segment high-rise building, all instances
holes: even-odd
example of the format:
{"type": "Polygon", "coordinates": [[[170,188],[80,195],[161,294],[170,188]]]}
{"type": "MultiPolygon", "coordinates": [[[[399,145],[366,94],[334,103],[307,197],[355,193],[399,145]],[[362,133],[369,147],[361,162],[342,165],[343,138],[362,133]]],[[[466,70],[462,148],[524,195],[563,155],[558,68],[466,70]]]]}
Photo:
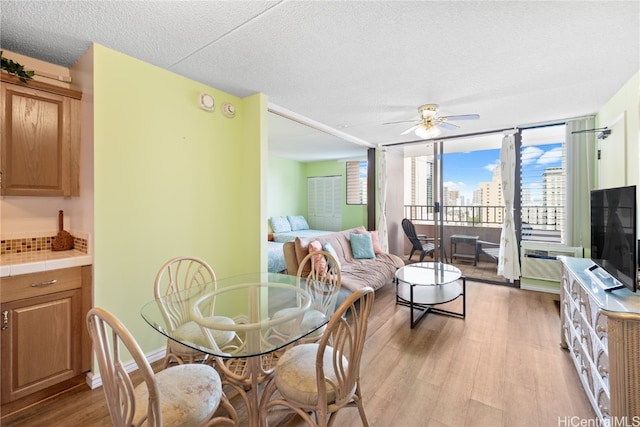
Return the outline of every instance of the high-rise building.
{"type": "Polygon", "coordinates": [[[458,190],[450,189],[446,187],[445,188],[445,205],[453,206],[457,206],[460,205],[460,191],[458,190]]]}
{"type": "Polygon", "coordinates": [[[564,230],[564,216],[565,196],[564,191],[566,178],[563,167],[552,167],[545,169],[542,175],[543,187],[543,208],[546,215],[546,228],[552,230],[564,230]]]}
{"type": "Polygon", "coordinates": [[[405,163],[404,172],[405,183],[410,183],[410,185],[405,185],[405,205],[422,206],[421,214],[416,217],[423,219],[433,219],[432,215],[433,199],[433,163],[429,161],[426,156],[421,156],[417,157],[404,158],[405,163]]]}
{"type": "Polygon", "coordinates": [[[480,217],[481,221],[489,225],[496,224],[502,224],[503,220],[503,213],[504,201],[502,191],[502,183],[500,167],[499,165],[494,168],[493,173],[492,181],[488,182],[480,182],[478,185],[480,192],[480,205],[484,207],[480,210],[480,217]]]}

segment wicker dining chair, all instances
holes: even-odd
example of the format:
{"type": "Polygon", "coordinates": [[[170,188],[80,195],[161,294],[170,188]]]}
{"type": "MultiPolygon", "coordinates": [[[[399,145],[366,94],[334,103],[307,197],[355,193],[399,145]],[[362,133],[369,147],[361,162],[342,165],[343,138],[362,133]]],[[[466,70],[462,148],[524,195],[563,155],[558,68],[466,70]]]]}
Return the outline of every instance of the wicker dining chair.
{"type": "Polygon", "coordinates": [[[331,426],[335,420],[335,414],[341,409],[347,407],[357,407],[364,427],[368,424],[362,401],[360,385],[360,363],[367,332],[368,319],[374,300],[373,288],[365,287],[351,294],[333,314],[319,342],[303,344],[292,347],[283,354],[276,365],[273,376],[266,385],[261,400],[261,418],[267,426],[269,413],[280,407],[295,412],[310,426],[331,426]],[[309,413],[315,413],[315,418],[309,413]]]}
{"type": "MultiPolygon", "coordinates": [[[[202,287],[217,280],[213,268],[206,262],[200,258],[189,256],[180,256],[167,261],[158,271],[154,284],[154,295],[159,304],[167,326],[186,340],[205,347],[209,344],[199,325],[191,320],[190,302],[179,298],[187,290],[193,286],[202,287]],[[173,294],[177,298],[163,298],[161,303],[160,298],[173,294]]],[[[173,361],[179,364],[207,361],[208,355],[202,352],[168,339],[164,364],[165,368],[173,361]]],[[[236,333],[227,331],[217,331],[215,337],[217,346],[223,348],[237,339],[236,333]]],[[[234,324],[234,319],[222,316],[213,316],[218,323],[234,324]]],[[[215,287],[209,289],[215,290],[215,287]]]]}
{"type": "Polygon", "coordinates": [[[128,330],[114,315],[102,308],[95,307],[87,313],[86,321],[99,367],[102,384],[113,426],[119,427],[144,425],[149,427],[223,425],[238,425],[237,413],[230,404],[223,391],[220,376],[212,366],[201,364],[187,364],[172,366],[155,373],[135,339],[128,330]],[[129,375],[127,361],[121,360],[121,350],[126,350],[132,357],[142,378],[142,382],[136,386],[129,375]],[[226,417],[218,413],[219,408],[226,412],[226,417]]]}
{"type": "MultiPolygon", "coordinates": [[[[341,273],[338,261],[327,251],[322,250],[309,252],[300,263],[297,273],[299,287],[304,286],[311,296],[311,309],[305,313],[303,318],[299,325],[292,321],[278,325],[274,329],[275,334],[289,335],[295,332],[294,328],[306,329],[308,324],[317,324],[319,319],[327,319],[335,309],[341,287],[341,273]]],[[[300,340],[296,343],[313,342],[319,340],[324,330],[323,326],[300,340]]],[[[295,308],[289,308],[276,311],[272,317],[276,319],[289,314],[295,308]]]]}

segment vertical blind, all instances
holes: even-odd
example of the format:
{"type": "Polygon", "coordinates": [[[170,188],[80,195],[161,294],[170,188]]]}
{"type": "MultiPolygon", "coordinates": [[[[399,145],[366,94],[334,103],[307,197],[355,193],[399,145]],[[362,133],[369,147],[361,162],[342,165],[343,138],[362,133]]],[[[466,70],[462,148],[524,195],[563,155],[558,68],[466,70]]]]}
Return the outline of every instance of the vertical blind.
{"type": "Polygon", "coordinates": [[[351,161],[346,163],[346,178],[347,198],[346,200],[347,204],[367,204],[367,161],[351,161]]]}

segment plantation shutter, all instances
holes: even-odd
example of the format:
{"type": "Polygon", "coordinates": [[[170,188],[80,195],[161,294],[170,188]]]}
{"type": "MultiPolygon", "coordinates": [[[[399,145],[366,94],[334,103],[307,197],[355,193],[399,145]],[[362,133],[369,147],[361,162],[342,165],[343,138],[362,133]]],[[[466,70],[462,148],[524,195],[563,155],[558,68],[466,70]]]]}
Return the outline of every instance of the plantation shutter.
{"type": "Polygon", "coordinates": [[[310,228],[320,230],[338,231],[342,229],[342,176],[329,176],[327,177],[312,177],[308,178],[308,210],[307,217],[310,228]]]}

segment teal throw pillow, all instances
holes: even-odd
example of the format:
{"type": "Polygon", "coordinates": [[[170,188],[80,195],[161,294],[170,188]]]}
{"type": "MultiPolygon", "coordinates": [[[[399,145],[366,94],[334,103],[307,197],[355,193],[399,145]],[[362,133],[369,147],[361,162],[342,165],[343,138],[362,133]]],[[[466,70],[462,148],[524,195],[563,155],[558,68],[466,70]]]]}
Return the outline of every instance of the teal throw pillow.
{"type": "Polygon", "coordinates": [[[304,216],[300,215],[296,216],[287,216],[287,219],[290,225],[292,231],[304,230],[308,230],[309,226],[304,216]]]}
{"type": "Polygon", "coordinates": [[[271,223],[271,227],[274,233],[284,233],[292,231],[291,230],[290,224],[286,217],[280,216],[271,217],[270,221],[271,223]]]}
{"type": "MultiPolygon", "coordinates": [[[[336,261],[338,270],[339,269],[341,269],[341,264],[339,259],[337,253],[333,247],[329,242],[325,242],[323,246],[323,250],[329,253],[336,261]]],[[[332,262],[329,262],[329,268],[333,268],[332,262]]]]}
{"type": "Polygon", "coordinates": [[[356,234],[358,233],[350,233],[350,243],[353,255],[355,259],[371,259],[375,258],[375,255],[371,235],[368,233],[356,234]]]}

